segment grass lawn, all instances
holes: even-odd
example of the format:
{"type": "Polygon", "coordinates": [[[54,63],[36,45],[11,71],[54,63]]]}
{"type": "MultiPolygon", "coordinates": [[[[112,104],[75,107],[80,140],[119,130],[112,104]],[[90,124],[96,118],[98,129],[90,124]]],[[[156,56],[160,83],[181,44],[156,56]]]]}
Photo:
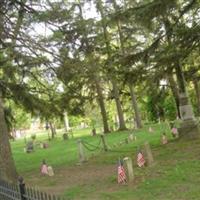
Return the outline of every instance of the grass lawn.
{"type": "MultiPolygon", "coordinates": [[[[13,154],[19,174],[23,176],[28,184],[38,187],[43,190],[64,195],[69,200],[89,199],[96,200],[147,200],[189,200],[193,199],[200,200],[200,184],[200,158],[199,154],[200,150],[200,141],[174,141],[171,136],[168,126],[164,124],[159,125],[152,125],[153,129],[153,133],[148,133],[148,127],[136,131],[114,132],[110,134],[106,135],[106,141],[111,150],[106,153],[99,149],[93,151],[85,150],[89,161],[82,165],[78,165],[77,139],[79,138],[93,145],[97,145],[100,139],[98,135],[94,137],[90,136],[91,131],[87,129],[76,131],[74,134],[74,138],[66,141],[62,140],[61,134],[58,134],[56,139],[49,142],[49,149],[44,149],[36,148],[35,153],[27,154],[23,152],[24,144],[24,140],[20,140],[12,142],[13,154]],[[135,179],[134,183],[127,185],[118,185],[116,181],[117,177],[117,160],[127,156],[131,157],[133,161],[135,179]],[[136,153],[138,148],[142,147],[145,141],[148,141],[151,145],[155,163],[152,167],[138,168],[136,164],[136,153]],[[54,167],[55,177],[41,177],[39,171],[42,159],[46,159],[48,164],[54,167]],[[122,144],[117,147],[115,146],[126,139],[130,132],[137,136],[137,140],[127,144],[122,144]],[[166,146],[160,145],[160,136],[164,130],[171,141],[166,146]]],[[[37,141],[43,141],[47,138],[47,134],[41,134],[37,136],[37,141]]]]}

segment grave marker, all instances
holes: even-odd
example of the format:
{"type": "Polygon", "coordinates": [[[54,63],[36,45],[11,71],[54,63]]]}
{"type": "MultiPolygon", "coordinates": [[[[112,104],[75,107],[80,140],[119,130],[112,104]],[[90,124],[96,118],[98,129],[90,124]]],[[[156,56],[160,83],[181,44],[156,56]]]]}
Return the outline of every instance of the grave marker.
{"type": "Polygon", "coordinates": [[[127,172],[128,177],[128,181],[131,182],[135,181],[134,180],[134,175],[133,170],[132,159],[128,157],[125,157],[123,160],[125,164],[125,168],[127,172]]]}

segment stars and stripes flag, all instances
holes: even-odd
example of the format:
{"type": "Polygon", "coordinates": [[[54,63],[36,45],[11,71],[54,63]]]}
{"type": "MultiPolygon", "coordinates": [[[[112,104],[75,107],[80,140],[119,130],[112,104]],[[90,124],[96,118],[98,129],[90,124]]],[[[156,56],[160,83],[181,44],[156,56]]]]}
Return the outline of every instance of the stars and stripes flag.
{"type": "Polygon", "coordinates": [[[137,163],[139,167],[140,167],[144,166],[145,162],[145,160],[143,155],[140,151],[137,156],[137,163]]]}
{"type": "Polygon", "coordinates": [[[126,183],[126,174],[124,169],[123,164],[120,160],[119,162],[118,169],[118,183],[126,183]]]}

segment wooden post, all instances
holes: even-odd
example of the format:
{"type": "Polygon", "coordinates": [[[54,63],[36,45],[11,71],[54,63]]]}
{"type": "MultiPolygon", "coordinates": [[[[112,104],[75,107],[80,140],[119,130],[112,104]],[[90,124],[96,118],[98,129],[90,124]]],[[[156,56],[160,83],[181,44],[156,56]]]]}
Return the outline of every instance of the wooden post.
{"type": "Polygon", "coordinates": [[[86,159],[83,147],[82,140],[80,139],[78,139],[77,144],[78,142],[78,146],[79,158],[80,163],[82,163],[86,161],[86,159]]]}
{"type": "Polygon", "coordinates": [[[154,161],[152,153],[150,146],[148,142],[145,142],[144,145],[144,151],[147,161],[147,165],[149,166],[153,165],[154,161]]]}
{"type": "Polygon", "coordinates": [[[26,195],[26,194],[25,190],[26,192],[25,185],[24,181],[22,177],[19,177],[18,182],[19,180],[19,188],[20,192],[21,200],[27,200],[26,195]]]}
{"type": "Polygon", "coordinates": [[[100,136],[102,140],[104,151],[108,151],[108,147],[107,147],[104,134],[101,134],[100,136]]]}
{"type": "Polygon", "coordinates": [[[133,168],[132,163],[132,159],[128,157],[125,157],[123,160],[125,164],[125,167],[127,172],[128,178],[128,182],[133,182],[134,178],[133,168]]]}

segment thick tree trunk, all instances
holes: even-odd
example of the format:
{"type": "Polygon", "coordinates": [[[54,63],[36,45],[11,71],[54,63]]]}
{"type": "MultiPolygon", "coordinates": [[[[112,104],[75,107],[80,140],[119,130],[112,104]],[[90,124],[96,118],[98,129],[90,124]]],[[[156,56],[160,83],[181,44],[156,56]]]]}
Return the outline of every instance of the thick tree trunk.
{"type": "Polygon", "coordinates": [[[117,111],[118,115],[119,123],[119,130],[127,130],[125,123],[124,117],[121,104],[120,100],[119,91],[115,82],[116,81],[112,81],[112,82],[114,97],[116,104],[117,111]]]}
{"type": "Polygon", "coordinates": [[[110,131],[109,132],[108,120],[106,111],[105,107],[104,100],[102,92],[102,89],[98,81],[99,80],[95,80],[95,83],[98,97],[98,101],[101,112],[103,123],[104,129],[104,133],[109,133],[110,131]]]}
{"type": "Polygon", "coordinates": [[[197,101],[198,114],[200,117],[200,87],[199,83],[197,79],[194,79],[193,82],[196,95],[197,101]]]}
{"type": "MultiPolygon", "coordinates": [[[[117,110],[118,114],[119,122],[119,130],[126,130],[125,122],[124,118],[121,104],[119,96],[119,92],[116,84],[114,79],[112,77],[111,71],[107,73],[111,79],[112,84],[113,88],[114,96],[116,103],[117,110]]],[[[111,50],[110,46],[109,35],[107,29],[106,21],[102,4],[102,2],[103,1],[99,0],[97,2],[97,8],[100,13],[102,20],[101,18],[102,23],[102,27],[104,36],[104,41],[106,45],[106,51],[108,58],[108,60],[111,60],[111,50]]],[[[110,65],[109,67],[111,67],[110,65]]]]}
{"type": "Polygon", "coordinates": [[[179,62],[177,62],[175,67],[176,71],[176,75],[179,88],[179,92],[182,93],[186,93],[185,79],[183,74],[182,69],[179,62]]]}
{"type": "MultiPolygon", "coordinates": [[[[129,84],[130,92],[131,93],[132,105],[135,112],[136,122],[137,128],[142,128],[142,124],[140,115],[139,110],[138,108],[136,99],[133,86],[131,85],[133,84],[129,84]]],[[[122,31],[121,27],[121,23],[120,19],[117,19],[116,24],[117,22],[118,33],[119,35],[120,47],[123,55],[125,56],[124,40],[122,31]]],[[[118,12],[119,11],[118,8],[116,1],[117,0],[113,0],[112,2],[115,9],[115,12],[118,12]]]]}
{"type": "MultiPolygon", "coordinates": [[[[96,76],[94,73],[94,77],[93,81],[95,82],[97,94],[98,95],[97,99],[100,107],[103,123],[104,129],[104,133],[106,133],[110,132],[109,129],[107,115],[104,102],[103,97],[101,86],[100,86],[98,78],[98,70],[96,70],[97,74],[96,76]]],[[[85,34],[84,34],[86,45],[88,50],[88,54],[90,51],[88,39],[88,36],[85,34]]],[[[80,1],[78,0],[79,7],[81,18],[84,22],[83,14],[81,6],[80,1]]],[[[91,59],[92,66],[94,64],[93,68],[94,67],[95,67],[94,61],[92,60],[91,59]]]]}
{"type": "Polygon", "coordinates": [[[167,77],[169,82],[172,93],[176,104],[177,113],[180,120],[181,117],[179,107],[180,106],[179,93],[177,85],[173,77],[173,75],[169,74],[167,77]]]}
{"type": "Polygon", "coordinates": [[[135,94],[134,90],[133,85],[130,84],[129,87],[131,96],[132,104],[135,114],[137,128],[142,128],[142,123],[139,110],[135,94]]]}
{"type": "Polygon", "coordinates": [[[17,174],[16,169],[12,155],[11,149],[9,141],[9,137],[7,125],[5,119],[3,103],[2,97],[0,95],[0,179],[3,179],[10,182],[16,182],[17,180],[17,174]]]}

